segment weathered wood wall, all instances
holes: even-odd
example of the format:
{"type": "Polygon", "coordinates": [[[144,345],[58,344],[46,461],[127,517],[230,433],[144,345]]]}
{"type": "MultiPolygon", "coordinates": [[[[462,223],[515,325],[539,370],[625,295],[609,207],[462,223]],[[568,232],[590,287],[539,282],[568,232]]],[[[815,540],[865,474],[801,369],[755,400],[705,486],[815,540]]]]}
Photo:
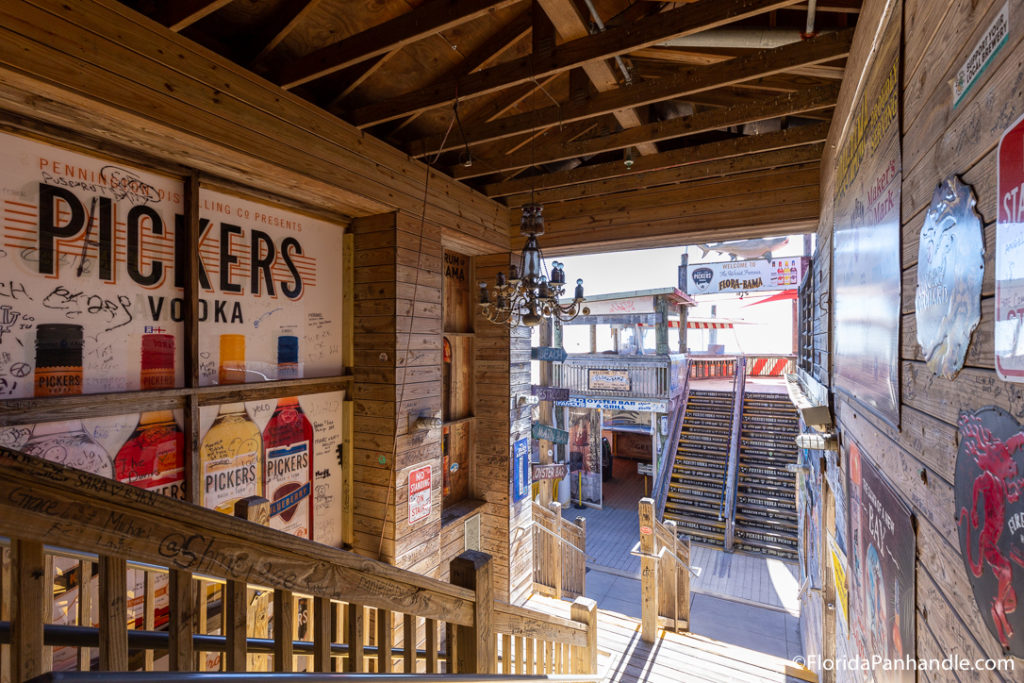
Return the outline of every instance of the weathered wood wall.
{"type": "MultiPolygon", "coordinates": [[[[1010,38],[962,101],[954,108],[951,81],[1005,1],[995,0],[866,0],[823,164],[819,252],[826,261],[831,255],[832,208],[836,151],[866,62],[871,58],[871,45],[888,5],[903,13],[902,163],[902,238],[901,427],[895,430],[842,395],[836,395],[836,413],[842,435],[856,439],[912,510],[917,520],[917,657],[944,657],[953,652],[968,658],[1001,658],[1002,651],[975,603],[960,550],[952,490],[957,447],[956,423],[959,412],[996,404],[1018,416],[1024,414],[1024,390],[996,378],[993,362],[994,222],[996,215],[996,149],[1002,132],[1024,112],[1024,1],[1009,0],[1010,38]],[[985,229],[986,250],[981,322],[972,339],[964,370],[952,381],[937,377],[925,366],[916,339],[914,311],[919,235],[935,184],[954,172],[974,187],[985,229]]],[[[958,677],[951,673],[921,673],[919,680],[1019,680],[1020,674],[973,671],[958,677]]],[[[827,276],[818,285],[828,287],[827,276]]]]}
{"type": "MultiPolygon", "coordinates": [[[[498,596],[504,595],[511,603],[520,603],[528,596],[532,586],[532,535],[527,528],[532,520],[532,504],[529,498],[513,503],[511,499],[511,451],[513,442],[530,434],[530,406],[519,407],[516,397],[530,394],[530,328],[519,327],[514,330],[488,322],[478,314],[475,323],[475,371],[477,431],[473,489],[477,497],[487,502],[483,514],[481,534],[485,553],[500,549],[487,547],[488,541],[498,539],[502,544],[502,553],[495,556],[494,571],[498,596]]],[[[507,253],[476,257],[477,280],[493,283],[498,270],[508,273],[512,258],[507,253]]]]}

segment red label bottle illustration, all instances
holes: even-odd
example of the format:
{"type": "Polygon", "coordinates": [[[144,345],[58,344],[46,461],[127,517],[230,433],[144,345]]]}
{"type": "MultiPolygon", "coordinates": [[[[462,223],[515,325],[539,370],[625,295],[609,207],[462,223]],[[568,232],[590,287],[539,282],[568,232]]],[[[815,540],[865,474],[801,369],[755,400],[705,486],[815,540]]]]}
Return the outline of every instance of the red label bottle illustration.
{"type": "MultiPolygon", "coordinates": [[[[270,526],[303,538],[312,538],[313,427],[300,406],[297,397],[279,398],[274,412],[263,433],[266,457],[264,490],[270,502],[270,526]]],[[[298,341],[296,336],[280,336],[278,340],[278,380],[295,379],[300,376],[298,361],[298,341]]]]}
{"type": "MultiPolygon", "coordinates": [[[[246,497],[263,494],[263,476],[262,472],[263,442],[259,428],[247,413],[243,402],[222,405],[218,416],[203,439],[200,449],[200,505],[232,515],[236,501],[246,497]]],[[[245,336],[227,334],[221,336],[219,384],[243,383],[245,379],[245,336]]]]}
{"type": "MultiPolygon", "coordinates": [[[[34,379],[36,397],[79,395],[82,388],[82,367],[83,329],[80,325],[60,324],[44,324],[36,327],[36,363],[34,379]]],[[[60,422],[38,424],[34,426],[31,436],[23,447],[24,452],[63,465],[108,477],[114,477],[113,465],[107,451],[88,434],[81,420],[69,420],[60,422]]]]}
{"type": "MultiPolygon", "coordinates": [[[[143,412],[133,433],[120,449],[115,459],[115,472],[118,480],[180,499],[185,499],[184,482],[184,435],[170,410],[143,412]]],[[[142,390],[170,389],[174,387],[174,369],[175,341],[173,335],[159,334],[143,335],[142,342],[140,386],[142,390]]]]}

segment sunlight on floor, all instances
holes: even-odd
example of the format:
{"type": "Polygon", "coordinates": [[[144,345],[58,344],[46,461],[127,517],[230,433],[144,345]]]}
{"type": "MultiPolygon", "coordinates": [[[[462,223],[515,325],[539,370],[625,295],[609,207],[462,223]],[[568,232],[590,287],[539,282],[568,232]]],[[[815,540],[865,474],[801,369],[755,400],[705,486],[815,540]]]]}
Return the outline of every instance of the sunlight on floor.
{"type": "Polygon", "coordinates": [[[799,588],[798,582],[789,569],[782,561],[768,557],[766,561],[770,579],[783,607],[791,614],[798,616],[800,609],[798,592],[799,588]]]}

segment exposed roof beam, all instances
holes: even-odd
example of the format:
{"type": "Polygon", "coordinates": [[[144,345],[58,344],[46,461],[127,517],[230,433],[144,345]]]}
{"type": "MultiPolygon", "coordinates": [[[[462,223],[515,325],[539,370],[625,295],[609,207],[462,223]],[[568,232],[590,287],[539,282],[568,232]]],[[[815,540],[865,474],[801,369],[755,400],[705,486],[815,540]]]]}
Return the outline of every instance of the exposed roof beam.
{"type": "Polygon", "coordinates": [[[635,189],[669,185],[772,168],[779,168],[821,160],[824,149],[824,143],[807,145],[749,154],[643,173],[543,190],[506,196],[506,201],[510,207],[518,207],[533,201],[547,205],[557,202],[631,191],[635,189]]]}
{"type": "Polygon", "coordinates": [[[159,18],[162,23],[173,31],[179,32],[210,14],[229,4],[233,0],[178,0],[177,2],[165,3],[159,18]]]}
{"type": "Polygon", "coordinates": [[[261,46],[257,55],[253,60],[254,63],[264,59],[282,42],[308,14],[320,4],[321,0],[307,0],[303,2],[293,0],[283,3],[281,8],[269,22],[265,34],[261,38],[265,43],[261,46]]]}
{"type": "MultiPolygon", "coordinates": [[[[439,77],[432,80],[428,87],[449,79],[459,78],[480,69],[489,66],[531,32],[531,9],[527,8],[510,21],[502,26],[460,62],[439,77]]],[[[412,115],[395,127],[391,134],[395,134],[416,120],[421,112],[412,115]]]]}
{"type": "MultiPolygon", "coordinates": [[[[724,63],[680,71],[674,76],[638,83],[629,88],[600,93],[581,101],[567,103],[500,119],[465,130],[465,139],[471,144],[493,140],[547,127],[612,112],[627,107],[651,103],[667,99],[680,98],[707,90],[736,84],[789,70],[794,67],[828,61],[844,56],[849,52],[853,29],[814,38],[805,42],[759,52],[724,63]]],[[[441,135],[410,144],[407,151],[414,156],[421,156],[439,148],[442,142],[441,135]]]]}
{"type": "MultiPolygon", "coordinates": [[[[590,33],[588,24],[577,10],[572,0],[536,0],[536,4],[540,6],[551,21],[562,39],[568,41],[586,36],[590,33]]],[[[582,66],[590,81],[598,92],[617,89],[619,85],[615,73],[607,60],[602,59],[587,63],[582,66]]],[[[642,121],[634,109],[625,109],[612,113],[623,128],[633,128],[641,125],[642,121]]],[[[643,155],[657,153],[657,146],[652,143],[639,143],[637,149],[643,155]]]]}
{"type": "Polygon", "coordinates": [[[790,93],[735,106],[701,112],[675,119],[647,124],[608,135],[572,142],[562,139],[500,158],[479,160],[469,168],[459,166],[449,169],[449,173],[460,179],[483,176],[495,172],[527,167],[541,163],[557,161],[628,148],[633,146],[697,134],[772,118],[818,110],[834,106],[839,92],[838,86],[827,86],[798,93],[790,93]]]}
{"type": "Polygon", "coordinates": [[[406,45],[432,34],[444,31],[477,18],[492,11],[512,5],[522,0],[430,0],[413,10],[312,52],[281,68],[273,80],[283,87],[289,89],[367,59],[406,45]]]}
{"type": "Polygon", "coordinates": [[[823,142],[828,134],[829,123],[823,122],[815,124],[795,127],[784,131],[744,137],[689,147],[636,159],[632,168],[626,168],[621,161],[616,161],[577,168],[569,171],[556,172],[485,185],[482,189],[487,196],[498,197],[536,190],[578,184],[602,179],[636,175],[643,172],[670,168],[748,154],[823,142]]]}
{"type": "Polygon", "coordinates": [[[701,0],[675,10],[655,15],[629,25],[613,28],[599,34],[590,35],[564,43],[546,52],[537,53],[481,71],[461,79],[453,79],[437,86],[408,93],[361,108],[351,114],[350,121],[361,128],[450,103],[458,97],[470,97],[487,93],[570,69],[594,60],[608,58],[651,45],[675,35],[688,35],[794,4],[799,0],[701,0]]]}

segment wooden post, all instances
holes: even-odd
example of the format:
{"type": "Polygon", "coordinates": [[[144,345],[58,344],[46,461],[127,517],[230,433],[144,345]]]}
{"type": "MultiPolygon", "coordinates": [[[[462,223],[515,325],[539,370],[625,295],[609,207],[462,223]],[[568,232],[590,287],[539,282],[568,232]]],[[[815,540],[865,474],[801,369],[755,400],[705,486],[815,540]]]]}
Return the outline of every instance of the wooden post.
{"type": "Polygon", "coordinates": [[[562,597],[562,576],[563,566],[562,535],[561,531],[563,522],[561,514],[561,504],[557,502],[552,502],[549,507],[554,515],[554,530],[555,534],[553,541],[550,545],[552,549],[550,556],[545,560],[547,565],[553,567],[554,575],[554,594],[555,598],[560,600],[562,597]]]}
{"type": "Polygon", "coordinates": [[[12,562],[12,575],[11,586],[18,589],[12,591],[12,629],[11,640],[12,680],[24,681],[44,673],[45,648],[43,644],[44,626],[44,605],[50,588],[45,583],[45,557],[42,543],[13,539],[11,544],[12,562]]]}
{"type": "Polygon", "coordinates": [[[437,635],[438,631],[437,620],[427,618],[425,621],[426,674],[438,673],[438,642],[437,635]]]}
{"type": "MultiPolygon", "coordinates": [[[[554,402],[543,400],[538,403],[539,424],[554,426],[554,402]]],[[[549,440],[538,439],[539,463],[546,464],[552,463],[555,444],[549,440]]],[[[553,333],[552,323],[550,319],[546,319],[539,325],[539,342],[542,347],[548,347],[552,345],[553,333]]],[[[539,491],[538,502],[543,506],[547,506],[552,501],[553,485],[553,479],[539,481],[539,491]]],[[[541,360],[539,364],[539,380],[541,386],[551,386],[553,382],[553,371],[552,362],[541,360]]]]}
{"type": "Polygon", "coordinates": [[[127,604],[127,564],[125,559],[101,555],[99,561],[99,671],[128,671],[127,604]]]}
{"type": "Polygon", "coordinates": [[[348,672],[355,672],[360,673],[364,671],[364,610],[363,605],[350,603],[348,606],[347,629],[348,656],[345,669],[348,672]]]}
{"type": "Polygon", "coordinates": [[[168,664],[170,671],[193,671],[193,661],[192,619],[193,615],[193,580],[190,572],[170,569],[168,587],[169,615],[168,635],[169,633],[168,664]]]}
{"type": "Polygon", "coordinates": [[[393,673],[393,663],[391,654],[393,646],[393,624],[392,611],[380,608],[377,608],[377,646],[378,650],[377,673],[393,673]]]}
{"type": "Polygon", "coordinates": [[[494,669],[495,651],[495,640],[493,628],[493,614],[494,598],[491,556],[477,551],[467,551],[450,561],[451,584],[474,590],[476,595],[474,606],[474,627],[459,626],[456,631],[457,672],[461,674],[467,673],[490,674],[497,673],[494,669]]]}
{"type": "Polygon", "coordinates": [[[333,641],[332,634],[332,616],[334,612],[333,606],[329,598],[317,596],[313,598],[313,640],[314,644],[313,667],[314,672],[330,672],[332,668],[331,646],[333,641]]]}
{"type": "MultiPolygon", "coordinates": [[[[93,599],[92,572],[92,562],[88,560],[80,560],[79,565],[78,625],[82,626],[91,627],[92,623],[91,619],[93,599]]],[[[88,672],[91,668],[92,649],[87,647],[81,647],[78,656],[79,670],[88,672]]],[[[0,613],[0,618],[4,617],[0,613]]]]}
{"type": "MultiPolygon", "coordinates": [[[[247,670],[247,659],[248,587],[245,581],[228,580],[224,588],[224,602],[223,631],[226,640],[225,667],[227,671],[241,672],[247,670]]],[[[236,502],[234,511],[236,517],[265,526],[269,524],[269,500],[258,496],[251,496],[236,502]]]]}
{"type": "Polygon", "coordinates": [[[656,353],[659,355],[668,355],[670,352],[669,344],[668,319],[668,300],[663,296],[657,296],[656,309],[657,321],[655,329],[656,343],[656,353]]]}
{"type": "Polygon", "coordinates": [[[291,672],[293,668],[294,611],[293,603],[293,592],[282,589],[275,589],[273,594],[274,616],[273,628],[274,650],[274,672],[291,672]]]}
{"type": "Polygon", "coordinates": [[[652,498],[642,498],[638,504],[641,562],[641,606],[642,610],[641,629],[642,641],[649,643],[654,643],[656,638],[658,619],[658,561],[655,556],[655,533],[654,504],[652,498]]]}
{"type": "MultiPolygon", "coordinates": [[[[152,571],[142,570],[144,574],[143,578],[144,582],[144,623],[143,628],[148,631],[155,631],[155,607],[156,577],[152,571]]],[[[144,655],[144,671],[152,671],[154,663],[154,650],[146,649],[144,655]]]]}
{"type": "Polygon", "coordinates": [[[417,653],[417,616],[407,613],[403,617],[403,641],[404,645],[403,654],[403,661],[404,673],[408,674],[412,673],[416,673],[417,653]]]}
{"type": "Polygon", "coordinates": [[[578,536],[579,541],[577,546],[581,552],[572,551],[576,559],[574,565],[578,582],[574,580],[574,585],[578,587],[578,592],[580,596],[585,595],[586,577],[586,530],[587,522],[585,517],[577,516],[574,521],[575,525],[581,530],[578,536]]]}
{"type": "Polygon", "coordinates": [[[690,557],[690,539],[680,540],[677,535],[676,541],[677,555],[687,563],[687,566],[680,566],[678,569],[678,576],[677,580],[678,592],[677,601],[679,618],[685,622],[684,629],[689,631],[689,620],[691,596],[690,589],[690,571],[689,567],[690,557]]]}

